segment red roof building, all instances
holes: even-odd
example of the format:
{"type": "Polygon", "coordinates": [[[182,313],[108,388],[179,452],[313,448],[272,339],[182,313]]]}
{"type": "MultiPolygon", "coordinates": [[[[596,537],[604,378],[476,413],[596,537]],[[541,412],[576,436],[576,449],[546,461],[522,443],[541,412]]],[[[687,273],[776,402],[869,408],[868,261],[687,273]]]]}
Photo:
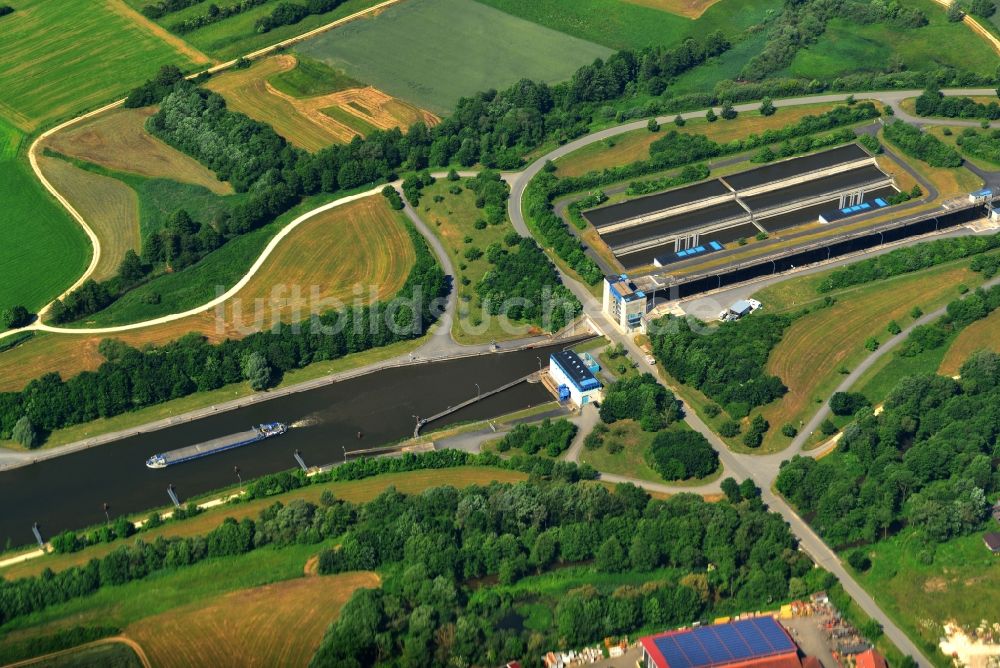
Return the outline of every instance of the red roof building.
{"type": "Polygon", "coordinates": [[[879,652],[874,649],[870,649],[860,653],[856,656],[855,663],[855,668],[887,668],[886,660],[879,652]]]}
{"type": "Polygon", "coordinates": [[[643,649],[642,665],[647,668],[802,668],[797,647],[785,629],[772,617],[761,617],[727,623],[668,632],[639,639],[643,649]]]}

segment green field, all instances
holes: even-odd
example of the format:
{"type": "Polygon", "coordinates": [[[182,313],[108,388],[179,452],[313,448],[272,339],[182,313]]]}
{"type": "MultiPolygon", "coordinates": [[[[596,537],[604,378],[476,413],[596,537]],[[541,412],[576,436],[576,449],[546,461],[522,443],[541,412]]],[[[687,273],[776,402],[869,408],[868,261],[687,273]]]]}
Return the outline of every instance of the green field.
{"type": "Polygon", "coordinates": [[[116,12],[110,3],[87,0],[8,0],[16,12],[5,18],[0,33],[0,114],[24,130],[32,130],[47,121],[71,116],[76,112],[111,101],[151,76],[161,65],[170,64],[189,67],[193,64],[169,44],[139,27],[128,18],[116,12]]]}
{"type": "Polygon", "coordinates": [[[300,57],[295,67],[291,70],[273,75],[267,80],[276,89],[294,97],[304,98],[326,94],[350,88],[362,87],[365,85],[349,77],[341,71],[335,70],[324,63],[308,58],[300,57]]]}
{"type": "Polygon", "coordinates": [[[322,113],[338,121],[357,133],[363,137],[378,130],[375,126],[363,119],[347,111],[340,107],[335,106],[322,109],[322,113]]]}
{"type": "Polygon", "coordinates": [[[142,668],[143,664],[129,646],[119,642],[111,642],[87,647],[51,657],[29,665],[33,667],[43,668],[142,668]]]}
{"type": "Polygon", "coordinates": [[[766,17],[769,10],[780,10],[782,2],[774,0],[723,0],[711,6],[696,21],[660,10],[642,6],[622,0],[575,0],[571,3],[560,0],[535,0],[529,3],[518,0],[477,0],[482,3],[558,31],[595,42],[616,50],[626,48],[639,49],[650,46],[669,46],[680,42],[687,37],[699,37],[719,29],[733,40],[747,28],[760,24],[766,17]]]}
{"type": "MultiPolygon", "coordinates": [[[[983,544],[982,533],[978,532],[937,545],[933,552],[933,563],[926,564],[919,558],[924,549],[920,538],[911,531],[904,532],[866,548],[873,564],[871,570],[856,575],[865,588],[872,593],[884,611],[929,653],[944,659],[934,652],[944,623],[950,619],[976,628],[983,618],[993,622],[1000,618],[1000,600],[996,596],[1000,583],[1000,571],[997,567],[996,559],[983,544]]],[[[998,531],[997,523],[991,520],[985,531],[998,531]]]]}
{"type": "Polygon", "coordinates": [[[929,19],[929,25],[914,29],[904,29],[886,24],[860,25],[836,18],[830,22],[824,35],[814,44],[800,51],[783,74],[796,77],[830,79],[847,74],[881,69],[893,61],[898,61],[911,70],[930,70],[942,67],[954,67],[985,74],[993,74],[1000,60],[990,46],[963,24],[949,22],[943,10],[931,0],[910,0],[907,4],[920,8],[929,19]],[[961,44],[961,49],[956,49],[955,44],[961,44]]]}
{"type": "MultiPolygon", "coordinates": [[[[179,36],[207,54],[223,60],[232,59],[290,38],[357,12],[377,4],[383,0],[349,0],[334,10],[320,15],[311,15],[296,24],[283,26],[265,33],[257,33],[254,28],[255,21],[273,12],[278,2],[269,2],[245,12],[179,36]]],[[[210,2],[198,4],[183,10],[168,14],[156,22],[168,29],[186,18],[206,14],[210,2]]],[[[131,6],[137,9],[149,4],[151,0],[124,0],[131,6]]],[[[227,5],[236,3],[227,0],[227,5]]]]}
{"type": "Polygon", "coordinates": [[[296,47],[296,52],[327,64],[388,93],[439,114],[447,113],[460,97],[482,90],[502,88],[524,78],[554,82],[568,79],[578,67],[610,53],[607,48],[566,35],[480,4],[463,0],[407,0],[382,12],[377,18],[355,22],[315,37],[296,47]]]}
{"type": "Polygon", "coordinates": [[[0,281],[0,311],[16,304],[24,305],[30,310],[38,309],[71,285],[87,268],[91,251],[88,239],[82,229],[44,190],[26,163],[15,157],[21,134],[0,122],[0,196],[4,209],[1,219],[5,241],[0,247],[0,275],[6,280],[0,281]]]}

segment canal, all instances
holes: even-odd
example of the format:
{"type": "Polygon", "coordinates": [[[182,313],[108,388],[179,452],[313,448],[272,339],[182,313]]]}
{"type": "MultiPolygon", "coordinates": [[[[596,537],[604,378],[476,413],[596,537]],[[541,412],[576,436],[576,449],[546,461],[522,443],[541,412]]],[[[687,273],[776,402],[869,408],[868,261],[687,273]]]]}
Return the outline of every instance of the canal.
{"type": "MultiPolygon", "coordinates": [[[[0,545],[32,542],[31,523],[38,522],[46,539],[67,528],[76,529],[105,521],[103,503],[110,503],[112,516],[168,505],[167,486],[173,483],[182,502],[186,498],[237,483],[234,467],[239,467],[243,480],[297,466],[292,454],[298,449],[309,467],[343,461],[345,451],[365,449],[411,437],[417,417],[430,416],[477,395],[476,383],[484,393],[537,370],[540,364],[547,365],[549,354],[565,346],[559,345],[389,369],[314,389],[284,396],[162,430],[136,436],[0,473],[0,545]],[[150,455],[248,429],[250,425],[277,420],[293,426],[285,435],[205,458],[157,470],[144,466],[150,455]]],[[[523,383],[430,424],[426,429],[438,429],[453,423],[490,418],[548,401],[552,398],[541,383],[523,383]]]]}

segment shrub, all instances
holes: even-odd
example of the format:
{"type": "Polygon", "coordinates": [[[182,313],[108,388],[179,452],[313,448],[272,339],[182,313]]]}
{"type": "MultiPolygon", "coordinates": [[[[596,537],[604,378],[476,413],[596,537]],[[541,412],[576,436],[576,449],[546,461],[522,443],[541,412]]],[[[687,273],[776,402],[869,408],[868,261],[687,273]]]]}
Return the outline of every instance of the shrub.
{"type": "Polygon", "coordinates": [[[894,336],[898,334],[902,331],[900,326],[895,320],[891,320],[887,327],[887,331],[894,336]]]}
{"type": "Polygon", "coordinates": [[[718,469],[719,461],[718,454],[703,435],[697,432],[685,430],[683,431],[662,431],[655,436],[648,454],[649,464],[667,480],[684,480],[692,478],[701,478],[709,475],[718,469]]]}
{"type": "Polygon", "coordinates": [[[762,116],[769,116],[773,115],[777,111],[770,97],[765,97],[762,101],[759,112],[762,116]]]}
{"type": "Polygon", "coordinates": [[[797,435],[798,431],[794,425],[790,423],[786,423],[781,427],[781,432],[785,437],[793,438],[797,435]]]}
{"type": "Polygon", "coordinates": [[[714,110],[710,108],[707,112],[705,117],[708,122],[715,122],[718,118],[714,110]]]}
{"type": "Polygon", "coordinates": [[[831,410],[835,415],[842,416],[854,415],[858,410],[871,406],[870,402],[865,395],[857,392],[835,392],[830,399],[830,406],[831,410]]]}
{"type": "Polygon", "coordinates": [[[820,430],[822,434],[827,436],[831,436],[837,432],[838,430],[835,424],[829,419],[825,419],[820,425],[820,430]]]}
{"type": "Polygon", "coordinates": [[[24,447],[30,449],[37,447],[41,444],[41,436],[36,428],[27,416],[21,416],[14,425],[11,434],[12,439],[19,443],[24,447]]]}
{"type": "Polygon", "coordinates": [[[859,549],[849,553],[847,559],[848,563],[856,570],[863,572],[868,570],[871,566],[871,561],[864,550],[859,549]]]}
{"type": "Polygon", "coordinates": [[[674,124],[678,127],[682,127],[686,124],[686,120],[679,114],[674,118],[674,124]]]}
{"type": "Polygon", "coordinates": [[[740,433],[740,427],[739,423],[733,420],[725,420],[719,427],[719,433],[724,437],[734,437],[740,433]]]}
{"type": "Polygon", "coordinates": [[[873,352],[878,349],[880,344],[877,338],[873,336],[866,338],[864,346],[867,350],[873,352]]]}
{"type": "Polygon", "coordinates": [[[660,126],[655,118],[650,118],[647,124],[647,128],[649,131],[654,133],[660,131],[660,126]]]}
{"type": "Polygon", "coordinates": [[[711,418],[717,417],[721,413],[721,409],[718,405],[713,403],[714,404],[709,404],[704,407],[704,412],[711,418]]]}

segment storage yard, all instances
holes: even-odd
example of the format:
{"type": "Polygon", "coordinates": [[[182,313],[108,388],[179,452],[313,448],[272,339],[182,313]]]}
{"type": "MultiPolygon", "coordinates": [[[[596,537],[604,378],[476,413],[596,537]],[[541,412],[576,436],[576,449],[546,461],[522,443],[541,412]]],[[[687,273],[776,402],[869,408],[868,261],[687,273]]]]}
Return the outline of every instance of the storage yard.
{"type": "Polygon", "coordinates": [[[625,269],[653,265],[659,267],[700,255],[715,252],[759,235],[769,235],[795,226],[820,222],[832,223],[854,215],[870,212],[889,206],[889,199],[898,192],[892,178],[877,166],[874,158],[856,143],[787,160],[665,192],[584,212],[584,217],[591,223],[625,269]]]}

